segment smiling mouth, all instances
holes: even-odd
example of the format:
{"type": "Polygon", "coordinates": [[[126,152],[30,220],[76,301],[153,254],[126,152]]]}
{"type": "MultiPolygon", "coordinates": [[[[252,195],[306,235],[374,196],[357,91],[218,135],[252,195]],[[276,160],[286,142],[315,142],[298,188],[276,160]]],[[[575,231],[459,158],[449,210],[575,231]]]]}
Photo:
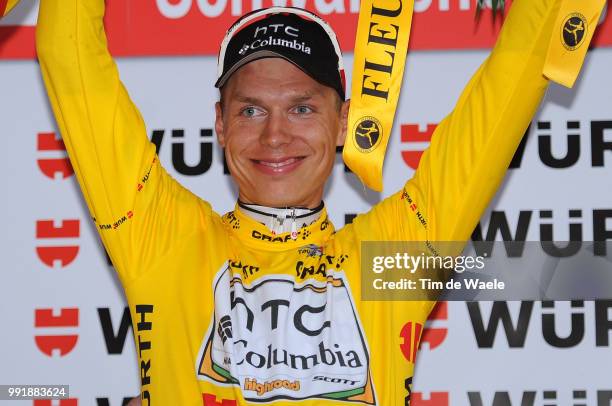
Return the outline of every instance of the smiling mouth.
{"type": "Polygon", "coordinates": [[[304,156],[299,156],[280,160],[252,160],[256,165],[257,168],[265,172],[270,173],[285,173],[290,171],[296,168],[305,158],[304,156]]]}

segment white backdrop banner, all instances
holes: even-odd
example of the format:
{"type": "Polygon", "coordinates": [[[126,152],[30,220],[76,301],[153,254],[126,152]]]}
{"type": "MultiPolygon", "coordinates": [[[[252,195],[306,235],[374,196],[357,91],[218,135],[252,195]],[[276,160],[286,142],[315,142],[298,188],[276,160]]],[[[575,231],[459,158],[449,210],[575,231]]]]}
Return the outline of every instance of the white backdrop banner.
{"type": "MultiPolygon", "coordinates": [[[[23,401],[35,405],[120,405],[139,391],[134,341],[123,293],[86,210],[50,111],[36,61],[0,61],[0,132],[5,148],[0,161],[2,196],[0,303],[0,384],[69,384],[72,401],[23,401]]],[[[418,359],[413,399],[414,406],[612,405],[612,348],[612,301],[570,301],[564,302],[442,302],[428,322],[418,359]]],[[[540,241],[551,231],[555,240],[579,239],[585,241],[612,239],[612,76],[612,48],[598,48],[589,53],[580,79],[571,91],[552,84],[513,161],[504,184],[476,229],[484,239],[540,241]]],[[[218,97],[213,85],[217,60],[210,56],[118,60],[123,80],[147,122],[150,137],[158,145],[160,160],[172,175],[222,213],[232,209],[237,195],[214,135],[214,104],[218,97]]],[[[465,83],[487,55],[486,51],[414,51],[409,55],[403,91],[385,165],[383,195],[365,190],[351,173],[346,172],[339,155],[324,200],[337,228],[402,186],[412,174],[435,126],[452,108],[465,83]]],[[[347,72],[351,71],[352,55],[346,54],[347,72]]]]}

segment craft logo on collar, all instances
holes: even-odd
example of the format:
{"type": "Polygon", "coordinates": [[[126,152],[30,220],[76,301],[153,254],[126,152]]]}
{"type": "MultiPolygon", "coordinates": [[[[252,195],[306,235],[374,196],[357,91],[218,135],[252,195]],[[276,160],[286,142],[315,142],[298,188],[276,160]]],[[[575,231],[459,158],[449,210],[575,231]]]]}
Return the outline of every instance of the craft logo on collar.
{"type": "Polygon", "coordinates": [[[353,130],[353,140],[357,149],[364,153],[372,152],[380,143],[383,137],[382,130],[382,126],[379,120],[371,116],[366,116],[357,121],[353,130]]]}
{"type": "Polygon", "coordinates": [[[577,13],[572,13],[565,18],[562,25],[561,38],[563,46],[569,51],[573,51],[581,46],[587,33],[587,21],[583,14],[577,13]]]}
{"type": "Polygon", "coordinates": [[[296,240],[298,236],[301,236],[302,240],[306,240],[312,233],[307,229],[299,230],[294,233],[287,234],[283,235],[271,235],[263,233],[257,230],[253,229],[251,233],[251,238],[264,241],[272,242],[277,243],[275,242],[284,243],[296,240]]]}

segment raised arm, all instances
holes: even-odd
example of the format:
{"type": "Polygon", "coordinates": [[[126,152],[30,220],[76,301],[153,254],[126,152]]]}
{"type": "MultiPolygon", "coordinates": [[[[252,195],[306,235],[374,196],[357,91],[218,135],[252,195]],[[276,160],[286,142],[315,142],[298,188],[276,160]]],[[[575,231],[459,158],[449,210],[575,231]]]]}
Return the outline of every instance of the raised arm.
{"type": "Polygon", "coordinates": [[[542,74],[550,37],[558,34],[553,26],[561,0],[514,0],[493,51],[467,84],[454,109],[438,126],[413,178],[408,181],[403,190],[382,202],[355,224],[358,234],[369,240],[467,241],[479,219],[494,195],[502,180],[517,147],[540,103],[549,82],[542,74]]]}
{"type": "Polygon", "coordinates": [[[437,127],[428,150],[424,154],[414,177],[406,186],[406,191],[418,197],[424,204],[428,219],[428,238],[433,241],[466,241],[501,183],[514,153],[539,106],[548,84],[542,72],[551,35],[559,35],[553,27],[561,0],[516,0],[512,4],[496,44],[491,54],[474,75],[462,93],[454,109],[437,127]]]}
{"type": "Polygon", "coordinates": [[[148,141],[143,120],[120,81],[117,69],[108,51],[103,24],[104,0],[41,0],[36,40],[39,60],[50,102],[79,183],[97,228],[116,268],[123,278],[132,278],[147,267],[142,265],[149,252],[156,249],[156,245],[161,246],[169,233],[154,233],[166,226],[163,219],[155,219],[155,212],[167,211],[174,209],[170,196],[186,192],[175,185],[159,164],[153,144],[148,141]]]}

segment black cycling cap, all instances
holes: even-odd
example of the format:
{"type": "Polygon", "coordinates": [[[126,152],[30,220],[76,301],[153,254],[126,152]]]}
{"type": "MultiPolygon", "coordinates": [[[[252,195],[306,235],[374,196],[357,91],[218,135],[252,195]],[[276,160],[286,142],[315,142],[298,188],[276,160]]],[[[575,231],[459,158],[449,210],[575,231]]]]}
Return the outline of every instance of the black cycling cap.
{"type": "Polygon", "coordinates": [[[264,58],[279,57],[292,63],[321,84],[331,87],[339,94],[341,100],[345,100],[345,78],[341,51],[335,34],[329,25],[316,15],[306,10],[289,7],[272,7],[251,12],[242,17],[231,26],[221,44],[218,61],[218,79],[215,86],[221,88],[235,71],[249,62],[264,58]]]}

